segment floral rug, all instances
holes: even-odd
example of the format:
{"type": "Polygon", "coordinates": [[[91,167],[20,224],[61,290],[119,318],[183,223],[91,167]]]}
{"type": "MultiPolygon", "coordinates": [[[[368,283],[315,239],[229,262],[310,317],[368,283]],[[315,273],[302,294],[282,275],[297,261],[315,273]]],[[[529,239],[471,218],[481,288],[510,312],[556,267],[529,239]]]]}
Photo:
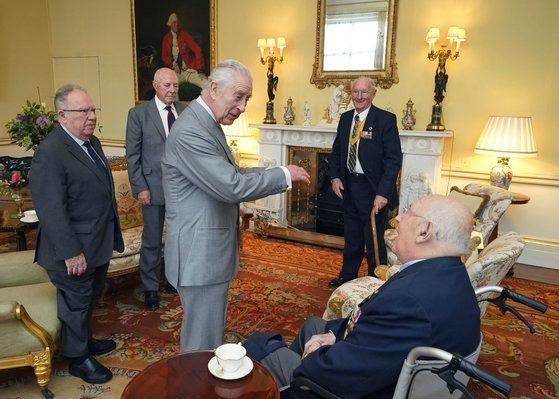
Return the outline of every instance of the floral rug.
{"type": "MultiPolygon", "coordinates": [[[[337,275],[341,261],[341,251],[256,237],[251,233],[244,233],[241,270],[231,285],[225,341],[238,342],[255,331],[274,331],[282,333],[289,342],[304,319],[310,315],[321,315],[331,291],[327,286],[328,281],[337,275]]],[[[66,362],[62,359],[56,360],[50,387],[57,399],[118,399],[129,380],[148,365],[178,351],[178,340],[182,309],[178,295],[161,294],[161,308],[153,313],[143,309],[143,292],[138,275],[111,280],[104,303],[94,311],[94,331],[98,337],[109,337],[117,341],[117,350],[98,358],[112,370],[115,377],[105,385],[88,384],[68,374],[66,362]]],[[[528,320],[536,327],[537,332],[533,335],[519,322],[508,314],[503,317],[495,307],[490,307],[482,322],[484,345],[478,364],[512,383],[513,389],[510,398],[557,398],[559,391],[558,375],[559,365],[559,287],[512,278],[506,278],[504,285],[549,304],[550,308],[544,316],[519,307],[528,320]]],[[[16,370],[0,371],[0,399],[38,399],[42,398],[30,367],[16,370]]],[[[470,386],[478,398],[501,397],[487,388],[471,382],[470,386]]]]}

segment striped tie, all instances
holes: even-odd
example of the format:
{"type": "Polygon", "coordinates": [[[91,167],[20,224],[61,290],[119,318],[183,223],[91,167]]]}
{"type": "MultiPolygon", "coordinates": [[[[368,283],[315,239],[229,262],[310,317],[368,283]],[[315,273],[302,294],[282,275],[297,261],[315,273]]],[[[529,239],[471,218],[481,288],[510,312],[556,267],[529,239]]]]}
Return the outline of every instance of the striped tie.
{"type": "Polygon", "coordinates": [[[350,172],[355,172],[357,154],[358,138],[356,138],[358,132],[359,124],[359,116],[357,113],[354,118],[354,124],[350,140],[350,146],[348,162],[348,168],[350,172]]]}
{"type": "Polygon", "coordinates": [[[168,127],[170,133],[171,128],[175,121],[175,117],[173,112],[172,111],[172,107],[168,105],[164,108],[168,111],[167,117],[168,127]]]}

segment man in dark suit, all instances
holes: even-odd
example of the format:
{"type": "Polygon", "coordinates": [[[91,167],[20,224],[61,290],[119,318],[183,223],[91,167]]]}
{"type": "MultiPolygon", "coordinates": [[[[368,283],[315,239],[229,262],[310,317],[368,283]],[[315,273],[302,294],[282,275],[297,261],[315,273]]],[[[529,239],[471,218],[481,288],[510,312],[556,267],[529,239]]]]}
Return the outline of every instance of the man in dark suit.
{"type": "Polygon", "coordinates": [[[375,263],[371,221],[371,212],[374,208],[380,263],[387,264],[387,253],[384,238],[385,227],[388,221],[388,208],[398,206],[396,182],[402,163],[402,153],[395,115],[371,105],[376,93],[375,82],[369,77],[359,77],[352,83],[351,96],[355,109],[346,112],[341,115],[330,158],[328,174],[331,180],[332,189],[337,196],[343,199],[344,219],[344,245],[343,264],[339,276],[329,282],[329,287],[337,287],[345,282],[357,277],[365,246],[367,251],[368,275],[374,275],[375,263]]]}
{"type": "Polygon", "coordinates": [[[54,102],[59,124],[44,140],[35,153],[31,164],[30,181],[33,199],[39,221],[35,260],[45,268],[57,290],[58,317],[62,322],[62,352],[69,360],[69,373],[89,383],[104,383],[112,378],[112,372],[92,357],[112,351],[116,346],[113,340],[100,340],[92,338],[91,323],[92,307],[103,291],[109,263],[114,249],[122,253],[124,246],[118,218],[112,175],[98,139],[93,135],[97,122],[95,105],[83,87],[75,85],[65,85],[56,92],[54,102]]]}
{"type": "MultiPolygon", "coordinates": [[[[145,307],[149,310],[156,310],[159,306],[159,298],[158,293],[161,268],[162,239],[165,214],[165,203],[162,185],[161,158],[165,148],[165,143],[171,127],[178,115],[184,110],[184,106],[177,101],[177,95],[179,86],[177,76],[174,71],[168,68],[162,68],[155,71],[153,84],[156,94],[151,101],[144,103],[130,109],[126,129],[126,153],[129,179],[131,183],[133,194],[142,205],[143,226],[142,243],[140,254],[140,274],[145,294],[145,307]]],[[[173,286],[167,286],[168,290],[174,291],[173,286]]]]}
{"type": "Polygon", "coordinates": [[[467,249],[473,222],[472,214],[460,203],[446,196],[428,195],[418,199],[403,213],[398,216],[398,233],[394,246],[394,251],[403,264],[400,271],[360,304],[348,318],[328,321],[315,317],[307,319],[289,349],[272,339],[268,341],[252,336],[244,343],[249,355],[262,362],[272,373],[281,387],[288,385],[293,378],[301,376],[309,378],[328,390],[345,398],[392,398],[403,361],[411,349],[417,346],[429,346],[466,356],[475,351],[481,339],[479,306],[465,267],[460,257],[467,249]],[[266,349],[275,347],[280,349],[272,351],[266,349]]]}

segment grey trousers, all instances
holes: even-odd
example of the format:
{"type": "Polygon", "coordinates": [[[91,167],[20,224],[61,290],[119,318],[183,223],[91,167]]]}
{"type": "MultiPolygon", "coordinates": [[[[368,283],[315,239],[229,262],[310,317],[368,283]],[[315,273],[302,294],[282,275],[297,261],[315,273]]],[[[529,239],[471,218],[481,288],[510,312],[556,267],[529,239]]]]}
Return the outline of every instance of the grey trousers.
{"type": "Polygon", "coordinates": [[[280,348],[266,356],[260,361],[273,375],[280,389],[289,385],[292,379],[293,372],[301,363],[301,357],[304,350],[304,346],[311,336],[317,334],[322,334],[326,332],[326,320],[314,316],[305,320],[293,342],[289,348],[285,347],[280,348]]]}
{"type": "Polygon", "coordinates": [[[143,229],[142,238],[142,246],[140,252],[140,274],[143,286],[145,291],[158,291],[161,271],[162,236],[165,217],[165,206],[153,205],[148,206],[142,206],[143,229]]]}
{"type": "Polygon", "coordinates": [[[224,343],[224,334],[228,296],[229,282],[202,286],[178,286],[177,289],[180,297],[184,312],[180,336],[180,351],[183,352],[197,350],[211,350],[224,343]]]}

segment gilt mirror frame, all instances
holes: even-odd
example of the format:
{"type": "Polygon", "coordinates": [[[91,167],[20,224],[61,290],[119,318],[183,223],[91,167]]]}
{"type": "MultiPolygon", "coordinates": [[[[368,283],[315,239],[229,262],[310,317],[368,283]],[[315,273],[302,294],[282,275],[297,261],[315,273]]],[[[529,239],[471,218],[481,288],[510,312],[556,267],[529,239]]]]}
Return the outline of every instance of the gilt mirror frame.
{"type": "Polygon", "coordinates": [[[388,16],[386,38],[387,36],[386,44],[384,65],[384,69],[364,70],[352,70],[324,71],[324,36],[325,28],[326,0],[317,0],[317,17],[316,34],[315,59],[310,80],[317,88],[323,89],[327,86],[343,84],[348,92],[351,81],[360,76],[368,76],[374,79],[381,88],[386,89],[399,82],[397,71],[397,63],[395,59],[398,0],[388,0],[388,16]]]}

